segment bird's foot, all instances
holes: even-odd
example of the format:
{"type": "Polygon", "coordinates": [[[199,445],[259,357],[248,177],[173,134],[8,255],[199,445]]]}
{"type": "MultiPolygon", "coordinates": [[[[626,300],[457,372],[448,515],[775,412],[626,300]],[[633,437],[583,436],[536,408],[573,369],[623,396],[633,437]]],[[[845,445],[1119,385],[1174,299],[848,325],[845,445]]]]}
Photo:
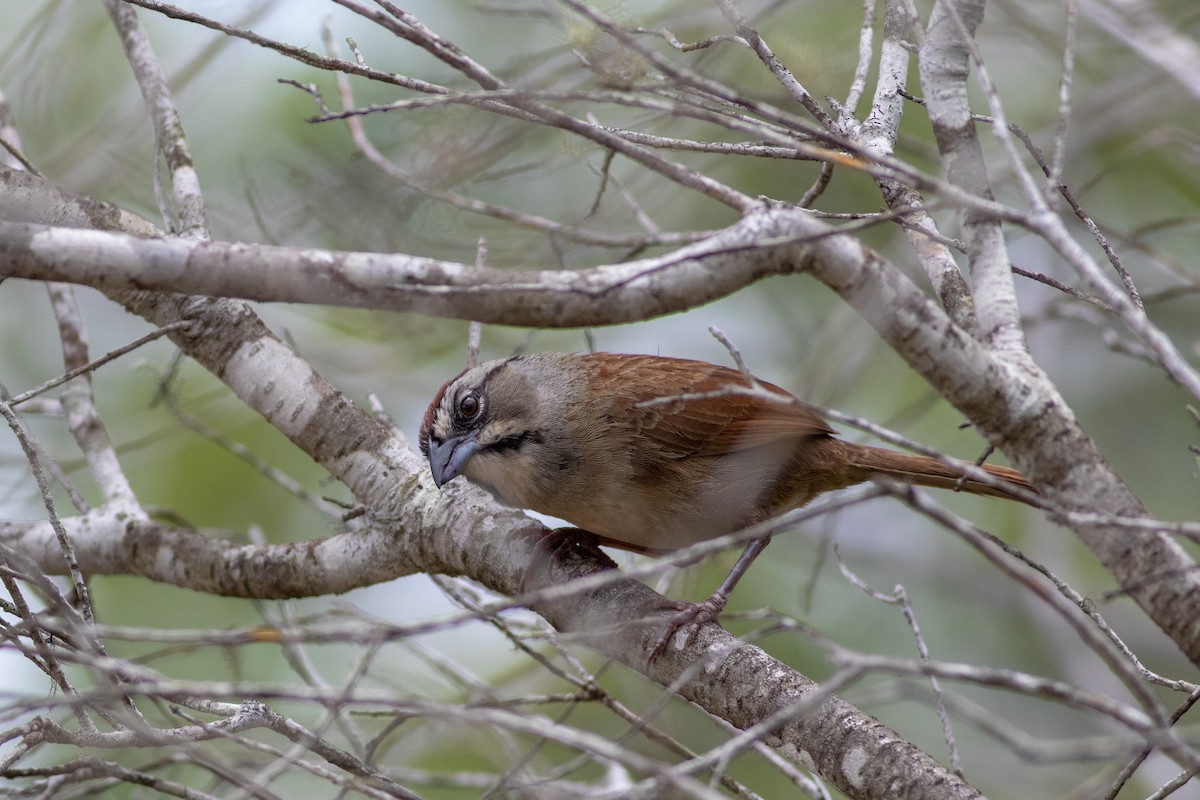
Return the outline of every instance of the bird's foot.
{"type": "Polygon", "coordinates": [[[665,623],[662,633],[657,639],[648,659],[651,663],[666,651],[667,646],[682,628],[685,632],[683,647],[689,646],[704,623],[717,621],[727,602],[727,598],[719,593],[715,593],[704,601],[696,602],[665,599],[655,604],[658,609],[676,611],[665,623]]]}
{"type": "Polygon", "coordinates": [[[770,536],[766,535],[750,541],[729,573],[710,597],[699,603],[669,600],[665,599],[656,605],[664,609],[673,609],[677,612],[667,621],[663,631],[656,641],[648,660],[651,663],[664,652],[666,647],[680,628],[686,629],[686,637],[682,647],[688,646],[695,637],[701,626],[707,622],[715,622],[724,608],[734,588],[749,567],[770,541],[770,536]]]}
{"type": "Polygon", "coordinates": [[[581,549],[602,563],[605,568],[617,569],[619,565],[600,549],[598,537],[583,529],[572,527],[565,527],[551,530],[538,540],[532,559],[523,576],[521,589],[523,593],[531,590],[542,579],[548,579],[550,564],[563,557],[572,550],[581,549]]]}

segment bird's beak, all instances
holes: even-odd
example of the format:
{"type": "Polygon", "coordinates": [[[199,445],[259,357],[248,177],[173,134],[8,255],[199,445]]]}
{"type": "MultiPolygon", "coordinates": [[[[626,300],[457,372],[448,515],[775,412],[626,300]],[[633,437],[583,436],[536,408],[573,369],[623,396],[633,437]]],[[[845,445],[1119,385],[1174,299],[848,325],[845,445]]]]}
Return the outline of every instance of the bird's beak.
{"type": "Polygon", "coordinates": [[[460,474],[468,461],[481,447],[470,433],[451,437],[441,442],[429,441],[428,458],[433,479],[439,488],[447,482],[460,474]]]}

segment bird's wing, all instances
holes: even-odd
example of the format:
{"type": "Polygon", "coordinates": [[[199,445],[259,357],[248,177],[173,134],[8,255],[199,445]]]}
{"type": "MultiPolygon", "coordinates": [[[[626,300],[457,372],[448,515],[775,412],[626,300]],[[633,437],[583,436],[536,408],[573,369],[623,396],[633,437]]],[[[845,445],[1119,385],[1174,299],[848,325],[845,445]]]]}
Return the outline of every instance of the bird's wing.
{"type": "Polygon", "coordinates": [[[614,414],[632,419],[637,434],[649,438],[675,457],[715,455],[745,450],[785,440],[829,435],[834,432],[822,418],[779,387],[760,381],[761,390],[778,395],[779,403],[762,396],[761,392],[746,394],[751,385],[739,371],[703,362],[650,356],[616,358],[584,357],[594,387],[607,387],[614,414]]]}

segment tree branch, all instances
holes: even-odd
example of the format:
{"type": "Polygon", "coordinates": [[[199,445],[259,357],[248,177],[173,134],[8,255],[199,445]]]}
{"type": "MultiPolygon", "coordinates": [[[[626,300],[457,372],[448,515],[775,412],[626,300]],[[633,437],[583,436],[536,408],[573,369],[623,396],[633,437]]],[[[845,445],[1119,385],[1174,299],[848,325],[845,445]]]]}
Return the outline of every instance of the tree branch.
{"type": "MultiPolygon", "coordinates": [[[[360,586],[362,564],[384,564],[376,576],[424,571],[470,576],[497,592],[519,597],[544,528],[521,514],[501,507],[473,486],[451,486],[439,492],[418,456],[378,421],[354,405],[270,333],[256,315],[241,302],[184,295],[108,289],[114,299],[161,328],[186,319],[193,323],[170,337],[188,355],[226,383],[246,403],[350,489],[380,528],[373,535],[348,534],[298,545],[262,549],[232,547],[177,530],[141,527],[136,521],[106,520],[95,531],[122,530],[122,541],[103,544],[112,558],[125,557],[127,571],[153,570],[157,576],[195,582],[198,564],[208,571],[202,585],[244,597],[271,581],[274,596],[312,593],[313,585],[304,581],[314,563],[326,586],[360,586]]],[[[553,584],[572,584],[529,601],[529,607],[559,628],[744,729],[769,718],[777,720],[768,741],[784,753],[805,754],[830,781],[859,797],[967,798],[979,796],[970,786],[872,717],[821,690],[809,679],[710,623],[685,650],[673,650],[646,666],[662,622],[661,596],[629,577],[602,575],[597,586],[575,581],[607,566],[585,553],[575,553],[552,572],[553,584]],[[766,681],[779,690],[760,692],[766,681]]],[[[165,248],[159,252],[204,253],[215,245],[56,229],[69,235],[93,235],[96,241],[165,248]]],[[[765,212],[766,221],[796,215],[765,212]]],[[[207,264],[186,274],[209,274],[207,264]]]]}

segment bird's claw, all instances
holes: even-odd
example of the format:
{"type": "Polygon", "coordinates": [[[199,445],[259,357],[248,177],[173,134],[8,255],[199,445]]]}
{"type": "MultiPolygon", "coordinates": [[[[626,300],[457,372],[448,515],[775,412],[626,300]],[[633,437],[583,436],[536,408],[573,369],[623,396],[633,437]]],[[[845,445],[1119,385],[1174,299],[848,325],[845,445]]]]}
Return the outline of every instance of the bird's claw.
{"type": "Polygon", "coordinates": [[[668,645],[680,629],[684,629],[686,633],[683,647],[690,645],[701,627],[707,622],[716,622],[726,603],[725,599],[715,594],[700,603],[665,599],[655,604],[659,610],[675,610],[674,614],[665,622],[663,630],[657,639],[648,660],[651,664],[665,652],[668,645]]]}
{"type": "Polygon", "coordinates": [[[551,530],[538,540],[532,559],[523,576],[521,587],[522,593],[528,592],[535,584],[537,578],[548,576],[550,564],[574,549],[582,549],[604,564],[606,568],[617,569],[618,565],[605,553],[601,550],[596,536],[585,530],[573,527],[566,527],[551,530]]]}

